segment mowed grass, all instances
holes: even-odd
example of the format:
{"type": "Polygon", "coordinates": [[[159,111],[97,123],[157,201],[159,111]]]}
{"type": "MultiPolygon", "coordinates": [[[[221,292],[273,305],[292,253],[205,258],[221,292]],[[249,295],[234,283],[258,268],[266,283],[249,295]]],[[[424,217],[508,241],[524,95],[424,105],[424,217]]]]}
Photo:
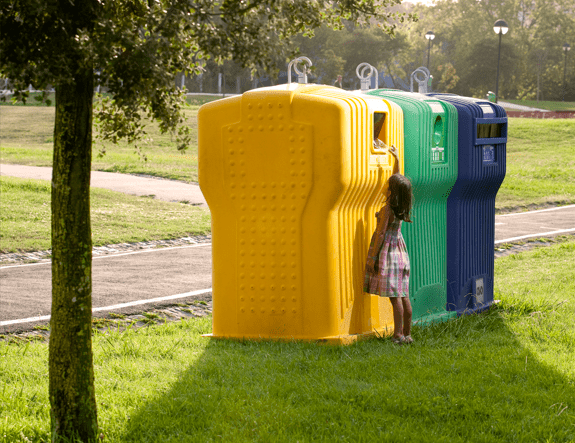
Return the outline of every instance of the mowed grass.
{"type": "MultiPolygon", "coordinates": [[[[519,207],[575,203],[575,119],[538,119],[510,118],[506,178],[497,196],[496,205],[497,210],[515,209],[519,207]]],[[[124,144],[118,146],[106,145],[106,156],[98,157],[100,145],[95,142],[92,169],[101,171],[145,174],[190,182],[197,182],[197,142],[193,143],[185,153],[179,153],[170,135],[161,135],[156,125],[150,125],[150,138],[142,147],[148,161],[143,161],[130,145],[124,144]]],[[[40,166],[52,166],[52,154],[54,107],[13,107],[0,107],[0,162],[40,166]]],[[[191,106],[185,110],[195,141],[197,132],[197,112],[200,106],[191,106]]],[[[200,100],[210,100],[216,97],[202,96],[200,100]]]]}
{"type": "Polygon", "coordinates": [[[575,119],[540,119],[510,118],[508,131],[509,135],[507,147],[507,170],[505,178],[496,198],[496,209],[523,207],[528,205],[565,204],[575,204],[575,119]]]}
{"type": "MultiPolygon", "coordinates": [[[[495,260],[496,297],[502,301],[489,312],[414,330],[415,345],[398,347],[387,340],[373,339],[346,347],[293,342],[213,341],[199,336],[212,330],[210,319],[196,319],[122,332],[97,333],[94,337],[94,358],[99,424],[107,442],[201,442],[212,441],[239,442],[381,442],[572,442],[575,438],[575,288],[572,264],[575,259],[575,239],[566,242],[495,260]]],[[[47,343],[0,343],[0,370],[4,384],[0,392],[0,410],[6,419],[0,420],[0,442],[49,441],[48,352],[47,343]]]]}
{"type": "Polygon", "coordinates": [[[503,102],[513,103],[514,104],[526,106],[540,109],[544,109],[552,111],[563,110],[571,111],[575,111],[575,102],[555,101],[541,101],[537,102],[537,100],[512,100],[504,99],[503,102]]]}
{"type": "MultiPolygon", "coordinates": [[[[210,215],[208,209],[177,203],[169,203],[145,197],[138,197],[97,188],[91,188],[91,208],[92,238],[94,246],[126,242],[147,241],[151,240],[177,238],[195,234],[206,234],[210,232],[210,215]]],[[[51,190],[49,181],[23,179],[1,176],[0,181],[0,220],[1,224],[0,237],[0,252],[8,252],[38,250],[46,250],[51,248],[51,190]]]]}
{"type": "MultiPolygon", "coordinates": [[[[161,134],[157,124],[150,123],[148,137],[140,145],[141,150],[146,159],[135,152],[134,147],[123,142],[115,145],[98,141],[98,134],[95,130],[93,147],[92,170],[110,172],[144,174],[178,180],[190,183],[197,182],[197,112],[200,106],[191,106],[185,109],[186,118],[194,141],[185,152],[178,151],[175,138],[168,134],[161,134]],[[105,149],[105,155],[99,155],[105,149]]],[[[53,156],[54,107],[2,106],[0,110],[0,162],[6,163],[36,166],[52,166],[53,156]]]]}

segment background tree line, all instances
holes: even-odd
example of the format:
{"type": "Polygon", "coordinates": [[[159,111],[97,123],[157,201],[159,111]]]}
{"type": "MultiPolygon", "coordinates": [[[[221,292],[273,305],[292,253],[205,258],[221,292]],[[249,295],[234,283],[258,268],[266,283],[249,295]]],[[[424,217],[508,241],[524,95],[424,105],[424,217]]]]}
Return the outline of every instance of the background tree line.
{"type": "MultiPolygon", "coordinates": [[[[342,75],[344,89],[360,88],[355,69],[361,62],[368,62],[379,70],[379,87],[408,89],[412,70],[427,64],[428,42],[424,36],[427,31],[433,31],[436,36],[432,43],[429,67],[433,76],[433,90],[483,98],[487,92],[495,90],[498,49],[498,37],[493,30],[494,21],[501,18],[509,24],[509,32],[502,37],[500,76],[500,97],[510,99],[536,99],[539,85],[539,99],[544,100],[562,100],[565,54],[562,47],[565,42],[575,48],[575,2],[571,0],[508,0],[504,2],[492,0],[439,0],[432,6],[407,3],[393,7],[397,12],[418,13],[419,21],[398,24],[393,36],[378,28],[376,21],[367,27],[356,27],[350,22],[344,22],[344,29],[337,31],[324,26],[315,30],[311,38],[301,34],[295,37],[294,42],[299,54],[308,56],[314,64],[309,81],[332,85],[342,75]]],[[[231,60],[219,65],[212,60],[206,61],[203,92],[216,92],[217,74],[224,73],[229,94],[237,91],[237,78],[241,79],[240,92],[258,86],[285,83],[288,58],[283,52],[275,55],[277,65],[285,67],[272,72],[261,69],[254,73],[241,68],[231,60]]],[[[575,101],[575,49],[567,54],[565,101],[575,101]]],[[[187,79],[186,86],[193,91],[199,91],[200,77],[187,79]]]]}

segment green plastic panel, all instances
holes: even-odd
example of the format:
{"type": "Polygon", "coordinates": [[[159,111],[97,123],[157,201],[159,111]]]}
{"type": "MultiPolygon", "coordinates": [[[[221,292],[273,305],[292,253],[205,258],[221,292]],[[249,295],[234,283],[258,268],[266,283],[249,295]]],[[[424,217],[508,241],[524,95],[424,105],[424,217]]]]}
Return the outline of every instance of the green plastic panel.
{"type": "Polygon", "coordinates": [[[402,108],[404,115],[404,143],[405,155],[404,160],[405,174],[412,182],[414,198],[412,213],[413,223],[402,223],[402,233],[406,242],[411,263],[410,290],[414,322],[425,323],[445,320],[457,315],[446,310],[447,295],[446,278],[446,226],[447,198],[457,178],[458,152],[458,116],[455,106],[425,95],[389,90],[375,90],[367,93],[396,103],[402,108]]]}

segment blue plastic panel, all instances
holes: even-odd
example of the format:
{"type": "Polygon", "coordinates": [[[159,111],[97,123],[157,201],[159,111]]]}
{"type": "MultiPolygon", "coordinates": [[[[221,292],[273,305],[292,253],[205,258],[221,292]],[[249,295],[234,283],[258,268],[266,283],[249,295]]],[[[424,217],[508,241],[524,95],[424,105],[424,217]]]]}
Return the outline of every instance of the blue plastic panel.
{"type": "Polygon", "coordinates": [[[447,308],[460,314],[478,312],[488,308],[493,303],[494,271],[495,198],[506,172],[507,117],[503,107],[487,101],[445,94],[428,94],[454,105],[458,113],[458,177],[447,201],[447,239],[446,254],[447,288],[447,308]],[[500,137],[477,137],[478,124],[500,124],[500,137]]]}

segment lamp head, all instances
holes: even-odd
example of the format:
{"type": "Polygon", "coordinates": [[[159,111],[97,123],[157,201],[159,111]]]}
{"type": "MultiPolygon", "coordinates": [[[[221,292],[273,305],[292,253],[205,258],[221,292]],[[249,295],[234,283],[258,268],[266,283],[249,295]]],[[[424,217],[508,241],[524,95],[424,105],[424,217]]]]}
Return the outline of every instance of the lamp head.
{"type": "Polygon", "coordinates": [[[566,53],[571,49],[570,45],[567,43],[565,43],[562,47],[563,51],[566,53]]]}
{"type": "Polygon", "coordinates": [[[503,35],[507,33],[509,29],[508,25],[505,20],[500,19],[495,22],[495,23],[493,27],[495,33],[498,34],[503,34],[503,35]]]}
{"type": "Polygon", "coordinates": [[[435,38],[435,34],[431,31],[429,31],[425,34],[425,38],[429,40],[433,40],[435,38]]]}

